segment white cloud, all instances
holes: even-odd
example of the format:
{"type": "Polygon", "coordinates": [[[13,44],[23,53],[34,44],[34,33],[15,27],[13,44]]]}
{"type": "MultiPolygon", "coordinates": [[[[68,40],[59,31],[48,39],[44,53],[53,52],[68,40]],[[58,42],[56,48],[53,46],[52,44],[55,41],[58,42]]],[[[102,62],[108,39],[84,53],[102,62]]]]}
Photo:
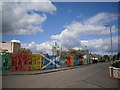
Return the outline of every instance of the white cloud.
{"type": "MultiPolygon", "coordinates": [[[[109,52],[111,51],[110,42],[110,37],[103,38],[90,40],[79,40],[77,39],[83,35],[109,35],[110,32],[108,27],[105,28],[101,23],[108,22],[103,19],[107,19],[103,17],[104,15],[100,13],[100,14],[96,14],[98,15],[92,17],[88,19],[82,23],[80,22],[74,21],[69,25],[63,26],[65,27],[65,31],[64,29],[60,34],[56,35],[52,35],[51,38],[53,39],[57,39],[55,40],[61,41],[62,45],[62,48],[65,49],[69,48],[80,49],[78,48],[82,49],[86,49],[85,46],[87,46],[87,49],[91,52],[99,52],[97,53],[104,52],[109,52]],[[92,22],[86,24],[86,22],[90,22],[88,21],[93,18],[94,20],[94,17],[98,17],[99,15],[99,18],[101,14],[102,15],[101,17],[102,17],[101,19],[94,21],[94,23],[92,22]],[[98,21],[102,22],[99,24],[98,22],[98,24],[94,24],[95,22],[97,23],[98,21]]],[[[46,42],[39,44],[34,43],[36,42],[32,42],[28,44],[22,44],[22,48],[23,47],[31,49],[34,52],[38,53],[42,52],[45,53],[49,53],[49,55],[52,51],[52,45],[53,41],[48,41],[50,42],[46,42]]],[[[113,38],[113,51],[116,52],[118,51],[118,37],[116,36],[114,37],[113,38]]],[[[115,25],[113,25],[112,28],[112,33],[116,33],[117,31],[117,29],[115,25]]],[[[108,13],[108,17],[109,17],[110,14],[110,16],[111,18],[114,18],[114,14],[113,16],[112,14],[113,17],[111,17],[110,13],[109,15],[108,13]]],[[[116,19],[114,19],[110,20],[109,21],[109,22],[113,22],[111,21],[116,19]]]]}
{"type": "MultiPolygon", "coordinates": [[[[82,48],[85,49],[85,46],[87,46],[87,49],[91,52],[99,52],[97,53],[103,52],[110,53],[111,51],[111,44],[110,37],[106,37],[108,38],[103,38],[91,40],[84,40],[80,41],[81,43],[82,48]]],[[[113,40],[112,44],[113,52],[118,52],[118,36],[116,36],[112,38],[112,42],[113,40]]]]}
{"type": "MultiPolygon", "coordinates": [[[[108,35],[110,32],[109,27],[105,27],[104,24],[106,22],[112,22],[113,20],[117,20],[114,18],[116,18],[114,14],[102,13],[100,13],[92,17],[87,19],[83,22],[81,22],[73,21],[71,24],[64,26],[65,30],[63,30],[60,34],[56,35],[52,35],[51,38],[54,39],[60,40],[65,48],[79,48],[81,45],[81,43],[76,39],[82,36],[86,35],[87,38],[87,35],[108,35]],[[112,19],[108,20],[105,19],[108,19],[108,17],[112,19]],[[107,18],[106,16],[107,15],[107,18]]],[[[117,29],[115,25],[113,25],[112,28],[112,33],[116,33],[117,31],[117,29]]]]}
{"type": "Polygon", "coordinates": [[[22,48],[26,48],[30,49],[33,53],[42,53],[40,52],[45,53],[51,54],[52,52],[52,44],[55,42],[52,41],[50,42],[45,42],[40,44],[34,43],[36,42],[32,42],[28,44],[22,44],[21,46],[22,48]]]}
{"type": "Polygon", "coordinates": [[[2,12],[3,10],[2,14],[3,18],[2,16],[3,21],[2,19],[3,34],[33,34],[39,32],[43,32],[42,26],[43,22],[45,22],[47,18],[47,12],[48,13],[54,13],[52,12],[56,11],[56,7],[48,0],[45,1],[47,2],[4,2],[2,6],[2,12]],[[40,13],[35,13],[34,11],[38,11],[40,13]],[[31,12],[31,14],[28,14],[28,12],[31,12]],[[46,14],[44,14],[45,12],[46,14]]]}
{"type": "Polygon", "coordinates": [[[102,25],[107,23],[118,19],[118,18],[117,14],[110,13],[102,12],[104,13],[99,13],[96,15],[84,21],[86,22],[83,23],[88,24],[92,25],[90,24],[94,25],[97,25],[102,24],[102,25]]]}
{"type": "Polygon", "coordinates": [[[39,45],[37,45],[37,50],[38,50],[44,53],[50,53],[48,54],[52,53],[52,49],[51,42],[47,42],[43,43],[39,45]]]}
{"type": "MultiPolygon", "coordinates": [[[[67,48],[72,48],[77,50],[79,49],[86,50],[86,49],[93,53],[96,53],[94,52],[102,54],[105,53],[110,54],[111,52],[111,44],[110,39],[108,36],[107,38],[103,38],[90,40],[80,40],[76,41],[80,43],[77,45],[74,40],[71,40],[71,42],[63,42],[62,45],[63,50],[67,50],[67,48]],[[85,47],[86,46],[88,47],[85,47]]],[[[24,44],[20,45],[23,47],[21,48],[26,48],[30,49],[33,53],[39,53],[41,52],[51,54],[52,52],[52,47],[54,43],[54,41],[48,41],[50,42],[46,42],[39,44],[38,44],[34,42],[32,42],[28,44],[24,44]]],[[[113,51],[114,53],[118,52],[118,37],[116,36],[112,38],[112,42],[113,41],[112,43],[113,47],[112,45],[113,51]]]]}

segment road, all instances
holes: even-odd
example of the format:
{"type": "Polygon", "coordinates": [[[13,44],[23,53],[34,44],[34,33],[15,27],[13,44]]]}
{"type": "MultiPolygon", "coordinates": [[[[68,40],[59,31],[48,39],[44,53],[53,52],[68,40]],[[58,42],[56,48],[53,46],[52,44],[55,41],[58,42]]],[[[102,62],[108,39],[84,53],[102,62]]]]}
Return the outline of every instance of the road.
{"type": "Polygon", "coordinates": [[[5,76],[2,77],[2,84],[3,88],[118,88],[118,80],[114,79],[111,79],[109,76],[109,70],[108,68],[110,64],[110,62],[104,62],[106,63],[102,63],[94,64],[78,68],[69,70],[55,72],[43,74],[31,75],[21,75],[5,76]]]}

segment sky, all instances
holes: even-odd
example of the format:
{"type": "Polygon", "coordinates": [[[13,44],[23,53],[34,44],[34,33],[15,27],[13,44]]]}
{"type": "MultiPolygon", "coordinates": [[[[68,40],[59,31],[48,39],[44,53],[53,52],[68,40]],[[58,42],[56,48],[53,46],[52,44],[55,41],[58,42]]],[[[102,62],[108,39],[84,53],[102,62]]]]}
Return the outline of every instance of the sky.
{"type": "Polygon", "coordinates": [[[110,28],[111,26],[112,34],[112,38],[113,50],[115,54],[118,50],[118,3],[116,2],[52,2],[48,0],[45,0],[48,2],[41,2],[37,3],[33,2],[6,2],[2,4],[2,41],[11,42],[20,42],[22,47],[22,48],[26,48],[30,49],[34,53],[41,53],[39,52],[47,53],[51,54],[52,50],[52,46],[54,45],[54,42],[57,42],[59,46],[62,46],[62,49],[65,50],[69,49],[69,48],[85,50],[86,49],[93,53],[106,54],[110,54],[111,50],[110,43],[110,28]],[[107,27],[103,26],[107,23],[107,27]]]}

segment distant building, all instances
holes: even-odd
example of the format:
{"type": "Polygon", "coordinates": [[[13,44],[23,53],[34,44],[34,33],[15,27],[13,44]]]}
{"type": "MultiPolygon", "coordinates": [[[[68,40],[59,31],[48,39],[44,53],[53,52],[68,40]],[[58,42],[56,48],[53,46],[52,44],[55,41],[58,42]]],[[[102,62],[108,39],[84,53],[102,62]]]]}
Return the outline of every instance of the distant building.
{"type": "Polygon", "coordinates": [[[14,53],[18,51],[21,47],[21,44],[17,42],[0,42],[0,52],[5,52],[14,53]]]}
{"type": "Polygon", "coordinates": [[[91,59],[102,60],[103,56],[98,54],[91,54],[90,52],[89,56],[91,59]]]}

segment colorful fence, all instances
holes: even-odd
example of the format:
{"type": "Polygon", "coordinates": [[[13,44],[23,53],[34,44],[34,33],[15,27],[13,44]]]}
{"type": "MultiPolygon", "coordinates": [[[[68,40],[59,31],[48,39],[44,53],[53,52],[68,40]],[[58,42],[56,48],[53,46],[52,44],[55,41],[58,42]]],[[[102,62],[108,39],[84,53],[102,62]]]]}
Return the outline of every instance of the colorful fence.
{"type": "Polygon", "coordinates": [[[1,55],[0,55],[2,59],[2,70],[5,71],[10,71],[11,69],[11,67],[12,55],[11,53],[5,53],[1,55]]]}
{"type": "Polygon", "coordinates": [[[29,69],[30,55],[31,54],[25,53],[13,53],[12,56],[12,71],[28,71],[29,69]]]}
{"type": "Polygon", "coordinates": [[[60,68],[62,63],[60,61],[60,56],[55,56],[54,60],[55,59],[54,69],[55,68],[60,68]]]}
{"type": "Polygon", "coordinates": [[[74,56],[70,56],[70,66],[74,66],[74,56]]]}
{"type": "Polygon", "coordinates": [[[12,53],[7,53],[5,54],[1,54],[0,57],[2,57],[2,69],[3,71],[7,70],[16,71],[24,71],[33,70],[48,69],[58,68],[69,67],[81,65],[88,64],[90,63],[91,64],[96,62],[90,59],[89,62],[87,59],[81,58],[81,59],[76,56],[62,56],[50,55],[36,54],[20,53],[16,53],[10,54],[12,53]]]}
{"type": "Polygon", "coordinates": [[[84,65],[84,58],[80,58],[80,65],[84,65]]]}
{"type": "Polygon", "coordinates": [[[89,61],[86,57],[84,60],[84,64],[87,65],[89,64],[89,61]]]}
{"type": "Polygon", "coordinates": [[[66,63],[68,68],[70,65],[70,56],[67,56],[66,59],[66,63]]]}
{"type": "Polygon", "coordinates": [[[74,58],[74,66],[76,66],[80,64],[79,59],[76,55],[74,58]]]}
{"type": "Polygon", "coordinates": [[[42,69],[47,69],[60,68],[61,63],[60,60],[60,56],[50,55],[41,55],[43,56],[42,63],[42,69]]]}
{"type": "Polygon", "coordinates": [[[52,63],[51,64],[52,60],[50,60],[50,56],[48,55],[43,55],[42,60],[42,69],[52,69],[53,68],[53,64],[52,63]]]}
{"type": "Polygon", "coordinates": [[[92,65],[93,61],[90,57],[89,62],[90,65],[91,63],[92,65]]]}
{"type": "Polygon", "coordinates": [[[42,65],[42,55],[40,54],[30,54],[30,67],[29,65],[30,70],[37,70],[41,69],[42,65]]]}
{"type": "Polygon", "coordinates": [[[66,63],[66,57],[64,56],[60,56],[61,67],[66,67],[67,66],[66,63]]]}
{"type": "Polygon", "coordinates": [[[97,62],[99,61],[94,59],[92,60],[93,64],[95,63],[99,63],[97,62]]]}

